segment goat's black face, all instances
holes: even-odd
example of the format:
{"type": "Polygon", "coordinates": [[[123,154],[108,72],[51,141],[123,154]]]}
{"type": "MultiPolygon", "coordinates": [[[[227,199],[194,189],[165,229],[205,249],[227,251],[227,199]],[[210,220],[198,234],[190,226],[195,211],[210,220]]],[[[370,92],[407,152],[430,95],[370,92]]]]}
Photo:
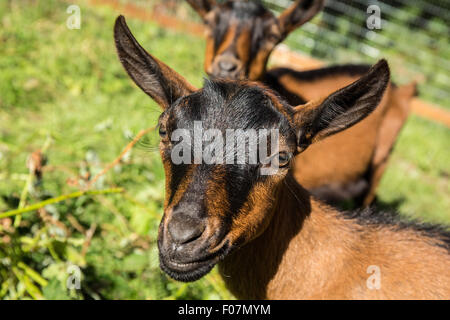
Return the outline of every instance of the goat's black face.
{"type": "Polygon", "coordinates": [[[160,263],[163,270],[173,278],[182,281],[194,281],[210,271],[213,266],[234,248],[256,236],[263,229],[270,217],[269,213],[261,210],[262,206],[270,203],[276,185],[287,172],[286,168],[281,168],[267,176],[262,171],[271,163],[264,163],[258,159],[261,153],[256,151],[254,161],[250,160],[252,150],[258,150],[263,135],[267,134],[267,160],[276,156],[276,164],[285,167],[296,149],[295,132],[281,112],[276,108],[271,97],[266,95],[263,88],[244,84],[216,81],[207,81],[203,89],[180,99],[164,111],[160,118],[160,129],[161,139],[160,148],[166,174],[166,199],[164,216],[161,222],[158,242],[160,253],[160,263]],[[203,150],[200,161],[195,161],[195,135],[203,139],[203,150]],[[271,130],[278,132],[278,149],[272,154],[271,130]],[[209,148],[215,143],[219,143],[220,147],[213,152],[209,148]],[[208,132],[214,132],[214,140],[208,140],[208,132]],[[242,149],[244,154],[243,161],[238,160],[242,149]],[[206,160],[211,154],[215,159],[206,160]],[[246,229],[251,224],[253,231],[246,229]],[[184,142],[186,149],[180,148],[184,142]]]}
{"type": "Polygon", "coordinates": [[[277,17],[269,10],[265,8],[259,0],[228,0],[219,5],[215,0],[186,0],[196,10],[203,19],[207,32],[207,45],[205,63],[205,69],[209,76],[236,80],[237,79],[261,80],[265,72],[268,59],[270,54],[277,44],[284,40],[288,34],[315,16],[322,8],[324,0],[297,0],[291,7],[287,9],[277,17]]]}
{"type": "Polygon", "coordinates": [[[269,56],[274,47],[282,40],[282,37],[278,22],[274,15],[258,2],[246,1],[228,1],[221,5],[218,5],[210,12],[206,15],[204,19],[207,30],[207,48],[205,64],[205,70],[210,76],[231,79],[246,79],[257,80],[262,76],[269,56]]]}
{"type": "Polygon", "coordinates": [[[276,193],[288,172],[292,156],[308,147],[312,143],[352,126],[365,117],[377,106],[389,81],[389,69],[386,61],[381,61],[356,82],[334,93],[321,102],[314,102],[295,107],[287,105],[271,91],[255,83],[238,81],[207,81],[203,89],[197,90],[182,77],[166,65],[146,52],[135,40],[121,15],[116,21],[114,33],[118,55],[125,69],[138,86],[158,103],[164,110],[159,120],[161,141],[160,150],[166,174],[166,194],[164,214],[160,226],[158,241],[161,268],[177,280],[188,281],[197,280],[234,249],[247,243],[263,232],[270,222],[276,193]]]}

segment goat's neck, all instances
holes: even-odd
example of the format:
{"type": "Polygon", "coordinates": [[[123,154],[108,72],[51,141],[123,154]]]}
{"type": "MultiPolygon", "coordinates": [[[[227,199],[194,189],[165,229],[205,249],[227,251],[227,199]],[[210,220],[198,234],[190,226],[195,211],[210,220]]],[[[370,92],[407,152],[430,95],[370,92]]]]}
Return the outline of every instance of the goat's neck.
{"type": "MultiPolygon", "coordinates": [[[[219,264],[221,274],[231,292],[239,298],[248,299],[273,299],[282,298],[287,295],[286,290],[302,289],[305,297],[315,296],[314,288],[320,289],[320,282],[326,281],[328,277],[322,270],[331,269],[320,264],[332,263],[336,266],[345,258],[335,240],[342,237],[351,236],[344,219],[338,219],[336,211],[312,199],[307,191],[297,184],[290,174],[281,185],[276,202],[273,209],[273,217],[267,229],[257,238],[236,251],[219,264]]],[[[297,292],[297,296],[302,296],[302,292],[297,292]]]]}
{"type": "Polygon", "coordinates": [[[359,225],[355,220],[346,218],[335,210],[316,201],[289,175],[281,186],[273,208],[273,216],[269,225],[261,235],[230,255],[219,265],[221,274],[231,292],[239,298],[248,299],[418,299],[447,299],[450,295],[450,259],[446,242],[433,238],[411,229],[396,230],[391,227],[372,227],[359,225]],[[367,286],[368,276],[367,269],[371,266],[378,266],[382,272],[382,286],[376,290],[372,290],[367,286]]]}

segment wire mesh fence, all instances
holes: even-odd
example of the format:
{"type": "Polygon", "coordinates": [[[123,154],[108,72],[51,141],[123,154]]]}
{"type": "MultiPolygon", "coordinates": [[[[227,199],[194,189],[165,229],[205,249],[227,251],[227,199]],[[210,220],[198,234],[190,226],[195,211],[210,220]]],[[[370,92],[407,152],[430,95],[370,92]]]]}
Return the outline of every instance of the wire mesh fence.
{"type": "MultiPolygon", "coordinates": [[[[450,45],[450,0],[327,0],[323,11],[312,20],[292,33],[285,42],[292,50],[332,63],[364,62],[373,63],[380,58],[387,58],[391,65],[394,82],[405,83],[414,80],[419,83],[420,97],[444,108],[450,109],[450,45]],[[379,8],[381,23],[380,29],[369,29],[366,23],[373,12],[367,9],[374,5],[379,8]]],[[[181,19],[199,21],[197,15],[189,9],[185,0],[120,0],[122,4],[131,3],[153,11],[163,9],[181,19]]],[[[293,4],[295,0],[262,0],[265,6],[278,14],[293,4]]]]}
{"type": "MultiPolygon", "coordinates": [[[[448,23],[450,19],[450,2],[442,0],[393,0],[374,1],[360,0],[328,0],[323,11],[309,23],[301,27],[287,40],[287,44],[293,49],[330,62],[372,62],[382,57],[387,57],[392,67],[394,79],[400,82],[415,80],[420,83],[420,97],[446,108],[450,107],[450,94],[448,86],[450,82],[450,47],[449,43],[450,29],[448,23]],[[370,30],[367,26],[367,20],[370,15],[367,10],[370,5],[375,5],[380,8],[381,18],[381,29],[370,30]]],[[[264,1],[267,6],[278,12],[282,11],[294,1],[285,0],[264,1]]]]}

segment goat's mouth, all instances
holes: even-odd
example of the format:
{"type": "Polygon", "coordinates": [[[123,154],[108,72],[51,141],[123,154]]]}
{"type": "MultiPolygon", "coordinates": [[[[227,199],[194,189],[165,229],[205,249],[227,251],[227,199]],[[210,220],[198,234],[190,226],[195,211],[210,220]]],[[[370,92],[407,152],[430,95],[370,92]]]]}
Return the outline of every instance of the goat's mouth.
{"type": "Polygon", "coordinates": [[[245,80],[247,79],[247,75],[243,72],[239,72],[239,73],[232,74],[226,73],[207,73],[208,77],[213,80],[245,80]]]}
{"type": "Polygon", "coordinates": [[[175,280],[185,282],[190,282],[195,281],[201,278],[210,272],[218,262],[224,258],[230,251],[230,247],[226,241],[225,243],[220,249],[204,258],[194,261],[186,262],[182,262],[176,261],[172,259],[167,256],[160,253],[160,266],[163,271],[168,275],[175,280]]]}
{"type": "Polygon", "coordinates": [[[173,261],[167,260],[160,258],[160,266],[163,271],[173,279],[179,281],[186,282],[190,282],[195,281],[201,278],[210,272],[213,268],[217,262],[211,261],[198,262],[190,263],[178,263],[173,261]]]}

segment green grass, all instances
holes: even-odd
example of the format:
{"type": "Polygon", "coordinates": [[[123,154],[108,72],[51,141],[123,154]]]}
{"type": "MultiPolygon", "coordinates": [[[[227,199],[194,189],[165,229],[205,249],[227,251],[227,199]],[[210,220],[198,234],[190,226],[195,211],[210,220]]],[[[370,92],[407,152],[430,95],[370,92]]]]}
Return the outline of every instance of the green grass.
{"type": "Polygon", "coordinates": [[[449,181],[450,173],[450,129],[412,115],[408,120],[398,140],[387,170],[381,182],[378,192],[379,199],[386,203],[397,203],[399,211],[410,216],[432,222],[443,223],[450,223],[450,185],[449,181]]]}
{"type": "MultiPolygon", "coordinates": [[[[79,190],[66,182],[89,171],[93,176],[115,158],[138,131],[155,125],[160,112],[158,107],[131,82],[116,57],[112,32],[116,12],[106,8],[90,7],[81,0],[82,26],[80,30],[68,30],[65,25],[67,4],[54,0],[30,1],[1,1],[0,6],[0,147],[0,212],[16,209],[28,175],[26,163],[30,153],[42,147],[49,135],[53,140],[47,152],[48,170],[44,172],[42,184],[31,189],[26,200],[30,204],[79,190]]],[[[164,174],[158,153],[142,144],[137,146],[122,163],[97,182],[96,188],[103,189],[119,186],[126,190],[125,194],[94,196],[85,196],[46,207],[47,214],[62,222],[63,226],[43,221],[36,212],[24,213],[20,227],[12,229],[4,219],[0,224],[0,298],[34,298],[181,299],[215,299],[231,297],[218,277],[217,271],[196,283],[184,284],[171,280],[159,270],[156,242],[157,229],[161,216],[164,193],[164,174]],[[82,292],[66,291],[67,269],[72,263],[83,267],[82,292]],[[86,229],[96,226],[95,232],[84,256],[83,251],[86,235],[74,228],[72,216],[86,229]],[[47,285],[27,271],[23,263],[48,280],[47,285]]],[[[398,205],[400,212],[434,222],[450,222],[449,183],[450,129],[411,116],[396,146],[391,163],[379,190],[380,200],[387,206],[398,205]]],[[[162,29],[154,24],[128,18],[128,24],[142,45],[197,86],[202,85],[204,45],[203,39],[162,29]]],[[[155,146],[157,135],[153,133],[148,136],[148,144],[155,146]]]]}
{"type": "MultiPolygon", "coordinates": [[[[155,125],[160,109],[130,81],[116,57],[112,32],[114,20],[117,14],[111,10],[87,7],[85,2],[81,2],[82,26],[80,30],[68,30],[65,25],[67,5],[59,1],[41,1],[27,1],[26,5],[13,1],[2,1],[0,5],[0,38],[3,43],[0,49],[0,196],[0,212],[16,207],[27,176],[26,160],[30,153],[42,147],[47,136],[51,135],[54,140],[47,153],[49,167],[54,165],[55,169],[44,173],[43,184],[32,189],[28,203],[76,191],[65,182],[89,169],[94,174],[115,158],[138,131],[155,125]]],[[[159,269],[156,243],[157,229],[161,217],[164,185],[164,175],[158,153],[139,145],[131,153],[128,159],[96,184],[98,188],[117,185],[127,189],[127,198],[121,196],[84,197],[54,205],[46,210],[73,231],[71,237],[59,236],[62,231],[53,225],[43,223],[36,213],[24,214],[22,225],[10,235],[10,242],[0,243],[0,285],[3,281],[4,290],[0,290],[0,297],[8,298],[30,297],[29,293],[10,268],[22,261],[51,281],[43,290],[44,298],[81,298],[80,294],[68,295],[65,289],[66,269],[70,263],[83,266],[83,296],[113,299],[212,298],[226,298],[230,296],[214,273],[206,279],[187,285],[169,280],[159,269]],[[80,253],[84,235],[72,229],[67,218],[70,213],[87,229],[94,223],[98,226],[85,258],[80,253]],[[34,246],[26,245],[31,241],[37,242],[34,246]],[[12,241],[16,241],[14,251],[11,247],[12,241]]],[[[143,23],[129,19],[130,27],[142,43],[157,56],[178,70],[193,83],[200,86],[202,81],[203,40],[163,30],[150,23],[143,23]]],[[[155,144],[155,134],[150,134],[150,143],[155,144]]]]}

